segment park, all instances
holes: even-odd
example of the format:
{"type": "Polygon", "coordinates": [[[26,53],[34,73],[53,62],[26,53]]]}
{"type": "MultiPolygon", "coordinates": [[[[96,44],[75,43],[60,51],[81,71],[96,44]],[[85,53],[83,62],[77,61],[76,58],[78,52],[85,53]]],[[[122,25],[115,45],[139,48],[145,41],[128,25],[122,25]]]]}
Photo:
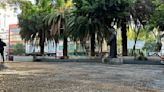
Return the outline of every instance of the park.
{"type": "Polygon", "coordinates": [[[0,37],[1,41],[0,46],[1,54],[2,58],[0,60],[0,92],[164,92],[164,0],[2,0],[0,3],[0,37]],[[17,23],[13,24],[16,19],[17,23]]]}

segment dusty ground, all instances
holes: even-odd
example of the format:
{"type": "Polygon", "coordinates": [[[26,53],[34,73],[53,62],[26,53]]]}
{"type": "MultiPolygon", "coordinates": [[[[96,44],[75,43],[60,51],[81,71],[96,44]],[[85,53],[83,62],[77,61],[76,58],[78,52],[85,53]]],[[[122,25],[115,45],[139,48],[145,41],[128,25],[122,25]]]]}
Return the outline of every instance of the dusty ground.
{"type": "Polygon", "coordinates": [[[15,62],[13,63],[9,62],[4,64],[4,66],[0,66],[5,68],[3,70],[1,67],[0,74],[0,92],[164,92],[164,65],[125,65],[127,64],[119,65],[110,65],[98,63],[89,63],[67,62],[57,63],[47,62],[49,63],[43,62],[15,62]]]}

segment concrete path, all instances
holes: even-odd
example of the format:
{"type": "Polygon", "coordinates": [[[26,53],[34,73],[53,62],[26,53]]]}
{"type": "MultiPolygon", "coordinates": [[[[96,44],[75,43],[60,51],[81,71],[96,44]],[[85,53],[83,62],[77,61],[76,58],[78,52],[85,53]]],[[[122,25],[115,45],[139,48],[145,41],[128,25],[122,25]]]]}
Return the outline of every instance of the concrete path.
{"type": "Polygon", "coordinates": [[[130,65],[126,64],[120,65],[112,65],[97,63],[75,62],[8,62],[3,65],[3,69],[0,70],[0,92],[164,92],[164,65],[136,65],[132,64],[130,65]]]}

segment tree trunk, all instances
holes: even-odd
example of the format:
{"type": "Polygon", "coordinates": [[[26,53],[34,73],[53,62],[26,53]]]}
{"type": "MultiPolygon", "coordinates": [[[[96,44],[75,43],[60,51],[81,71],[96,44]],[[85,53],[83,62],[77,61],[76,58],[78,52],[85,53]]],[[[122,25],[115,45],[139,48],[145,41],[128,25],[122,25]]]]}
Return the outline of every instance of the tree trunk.
{"type": "Polygon", "coordinates": [[[134,47],[133,45],[132,55],[136,56],[135,55],[136,43],[137,42],[140,31],[139,29],[136,33],[134,47]]]}
{"type": "Polygon", "coordinates": [[[45,38],[45,34],[43,30],[42,30],[40,34],[40,44],[39,42],[40,46],[40,52],[42,56],[44,53],[44,46],[45,38]]]}
{"type": "Polygon", "coordinates": [[[44,53],[44,42],[41,42],[41,47],[40,45],[41,49],[41,55],[45,54],[44,53]]]}
{"type": "Polygon", "coordinates": [[[91,56],[95,56],[95,34],[92,34],[91,37],[91,56]]]}
{"type": "Polygon", "coordinates": [[[137,54],[135,52],[137,39],[138,35],[135,39],[135,42],[133,47],[132,54],[134,57],[135,60],[137,58],[137,54]]]}
{"type": "Polygon", "coordinates": [[[121,32],[122,38],[122,56],[127,56],[128,52],[127,47],[127,33],[126,26],[126,22],[123,20],[121,23],[121,30],[122,34],[121,32]]]}
{"type": "Polygon", "coordinates": [[[67,37],[64,36],[63,45],[63,56],[66,57],[67,57],[67,43],[68,45],[67,37]]]}
{"type": "Polygon", "coordinates": [[[132,52],[132,55],[135,55],[135,52],[137,39],[135,39],[135,41],[132,52]]]}
{"type": "Polygon", "coordinates": [[[55,58],[57,58],[57,43],[55,43],[55,58]]]}

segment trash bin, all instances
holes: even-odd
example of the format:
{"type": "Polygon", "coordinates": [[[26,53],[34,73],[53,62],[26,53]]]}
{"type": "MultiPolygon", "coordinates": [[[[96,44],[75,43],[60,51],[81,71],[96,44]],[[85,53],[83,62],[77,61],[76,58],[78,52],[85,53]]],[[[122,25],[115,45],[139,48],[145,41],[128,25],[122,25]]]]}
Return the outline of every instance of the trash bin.
{"type": "Polygon", "coordinates": [[[9,55],[9,61],[13,61],[13,55],[9,55]]]}

